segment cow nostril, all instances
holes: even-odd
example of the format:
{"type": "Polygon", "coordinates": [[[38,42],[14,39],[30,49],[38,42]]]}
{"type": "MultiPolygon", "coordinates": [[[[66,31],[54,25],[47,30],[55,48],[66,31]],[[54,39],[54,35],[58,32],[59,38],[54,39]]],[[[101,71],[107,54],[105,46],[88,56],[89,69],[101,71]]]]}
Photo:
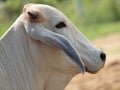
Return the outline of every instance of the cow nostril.
{"type": "Polygon", "coordinates": [[[103,61],[107,60],[106,59],[106,55],[103,51],[100,55],[100,57],[102,60],[103,61]]]}

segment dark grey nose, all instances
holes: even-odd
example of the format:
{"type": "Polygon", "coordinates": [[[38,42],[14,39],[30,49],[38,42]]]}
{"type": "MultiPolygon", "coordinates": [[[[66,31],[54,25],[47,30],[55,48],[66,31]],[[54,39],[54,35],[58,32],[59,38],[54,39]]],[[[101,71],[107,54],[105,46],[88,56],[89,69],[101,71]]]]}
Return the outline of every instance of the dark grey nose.
{"type": "Polygon", "coordinates": [[[107,60],[106,59],[106,55],[103,51],[100,55],[100,57],[102,60],[103,61],[107,60]]]}

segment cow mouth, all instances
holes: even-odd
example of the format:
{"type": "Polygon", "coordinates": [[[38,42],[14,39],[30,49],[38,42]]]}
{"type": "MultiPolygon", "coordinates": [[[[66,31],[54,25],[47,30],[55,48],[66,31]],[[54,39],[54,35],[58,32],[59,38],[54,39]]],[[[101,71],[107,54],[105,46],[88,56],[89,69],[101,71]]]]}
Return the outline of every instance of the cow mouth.
{"type": "Polygon", "coordinates": [[[89,70],[85,65],[86,72],[93,74],[95,74],[100,70],[93,71],[89,70]]]}

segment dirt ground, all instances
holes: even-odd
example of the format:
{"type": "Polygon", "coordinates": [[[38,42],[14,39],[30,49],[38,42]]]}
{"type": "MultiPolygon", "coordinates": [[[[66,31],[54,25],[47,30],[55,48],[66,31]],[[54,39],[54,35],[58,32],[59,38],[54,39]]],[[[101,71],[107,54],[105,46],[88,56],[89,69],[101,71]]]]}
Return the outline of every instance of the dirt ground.
{"type": "Polygon", "coordinates": [[[100,48],[104,51],[105,51],[107,55],[107,59],[105,67],[98,72],[97,74],[93,74],[85,73],[85,75],[82,75],[80,74],[76,76],[72,79],[70,83],[66,88],[65,90],[120,90],[120,33],[116,34],[108,36],[98,38],[94,40],[93,39],[93,44],[99,48],[100,48]]]}

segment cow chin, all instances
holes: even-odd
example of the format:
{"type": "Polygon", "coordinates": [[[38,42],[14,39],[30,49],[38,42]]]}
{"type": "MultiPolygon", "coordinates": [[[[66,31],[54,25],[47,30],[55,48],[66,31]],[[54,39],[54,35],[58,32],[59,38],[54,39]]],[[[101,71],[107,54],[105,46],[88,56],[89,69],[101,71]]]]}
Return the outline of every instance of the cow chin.
{"type": "Polygon", "coordinates": [[[90,73],[91,74],[96,74],[100,69],[93,71],[89,70],[86,66],[85,69],[86,67],[86,72],[90,73]]]}

